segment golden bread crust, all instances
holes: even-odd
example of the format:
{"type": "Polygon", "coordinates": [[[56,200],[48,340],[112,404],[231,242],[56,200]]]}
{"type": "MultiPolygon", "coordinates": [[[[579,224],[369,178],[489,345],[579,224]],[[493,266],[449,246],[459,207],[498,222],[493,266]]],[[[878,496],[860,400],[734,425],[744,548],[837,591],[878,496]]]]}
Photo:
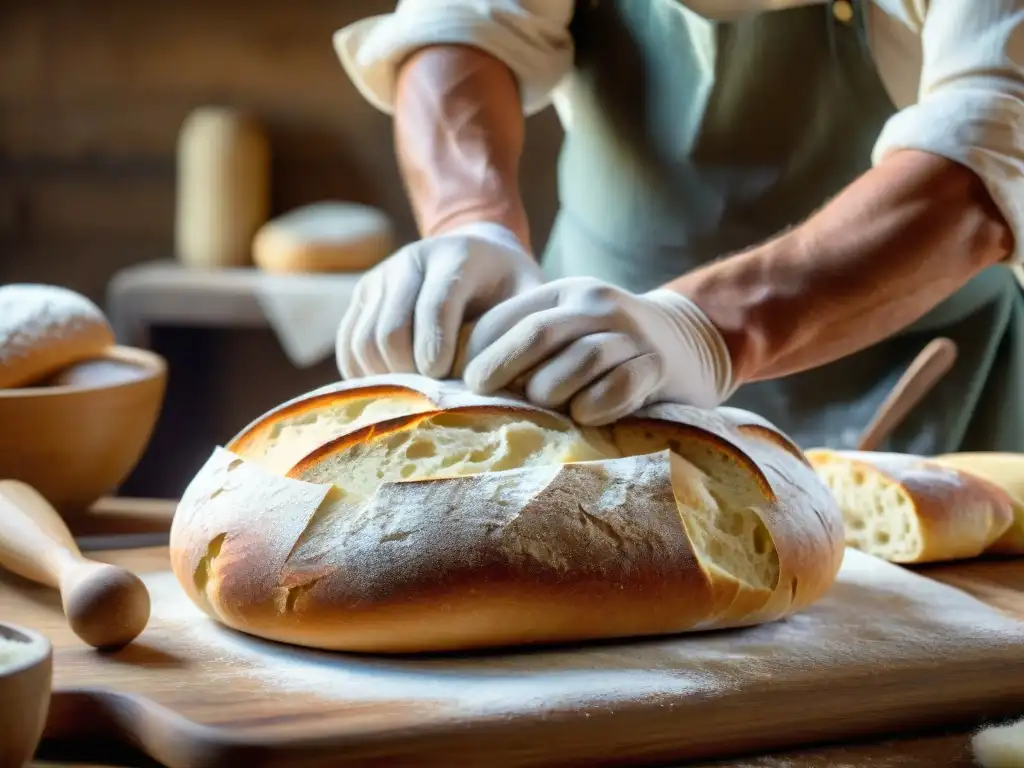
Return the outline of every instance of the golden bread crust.
{"type": "Polygon", "coordinates": [[[686,407],[652,408],[603,430],[581,430],[563,416],[512,398],[474,396],[458,383],[391,375],[335,385],[286,403],[255,422],[211,458],[189,486],[178,508],[171,534],[172,567],[185,592],[210,616],[228,625],[268,639],[325,649],[372,652],[422,652],[658,634],[737,626],[782,618],[819,598],[835,579],[843,553],[841,521],[835,501],[807,463],[771,425],[737,410],[713,414],[686,407]],[[407,412],[362,423],[368,404],[352,423],[333,422],[334,433],[285,466],[271,435],[310,426],[312,415],[329,415],[369,394],[373,400],[402,399],[407,412]],[[417,463],[415,457],[428,438],[439,453],[417,463]],[[267,463],[259,451],[279,456],[267,463]]]}
{"type": "Polygon", "coordinates": [[[1004,534],[988,548],[987,552],[1000,555],[1024,555],[1024,455],[999,452],[962,452],[937,456],[932,459],[940,465],[949,466],[972,475],[980,477],[996,485],[1011,497],[1014,513],[1014,521],[1004,534]]]}

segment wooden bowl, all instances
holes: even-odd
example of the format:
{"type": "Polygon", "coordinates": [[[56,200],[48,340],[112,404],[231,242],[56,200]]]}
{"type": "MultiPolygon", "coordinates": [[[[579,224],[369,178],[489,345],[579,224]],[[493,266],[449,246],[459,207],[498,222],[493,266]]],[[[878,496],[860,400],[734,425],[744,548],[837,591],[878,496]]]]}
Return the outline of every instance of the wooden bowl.
{"type": "Polygon", "coordinates": [[[67,518],[73,518],[124,481],[137,464],[151,439],[164,399],[167,371],[165,359],[151,351],[114,345],[101,357],[71,366],[35,387],[0,389],[0,478],[15,479],[32,485],[67,518]]]}
{"type": "Polygon", "coordinates": [[[20,768],[28,763],[41,739],[49,708],[52,682],[52,649],[48,640],[34,631],[11,624],[0,623],[0,768],[20,768]],[[5,646],[12,641],[24,646],[12,659],[5,658],[5,646]]]}

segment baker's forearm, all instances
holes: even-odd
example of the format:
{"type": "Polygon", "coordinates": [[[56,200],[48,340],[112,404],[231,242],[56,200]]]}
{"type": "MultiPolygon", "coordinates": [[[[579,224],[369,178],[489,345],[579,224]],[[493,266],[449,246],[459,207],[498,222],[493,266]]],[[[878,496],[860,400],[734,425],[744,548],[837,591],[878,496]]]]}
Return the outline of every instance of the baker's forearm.
{"type": "Polygon", "coordinates": [[[731,353],[736,382],[774,378],[821,365],[872,345],[916,321],[981,270],[1004,259],[1013,249],[1012,235],[981,182],[970,170],[939,157],[914,150],[895,153],[857,180],[805,223],[750,251],[732,256],[681,278],[666,286],[691,297],[722,332],[731,353]]]}
{"type": "Polygon", "coordinates": [[[394,118],[396,150],[399,164],[422,236],[434,235],[470,221],[493,221],[509,227],[529,249],[529,230],[518,187],[518,167],[524,140],[524,121],[517,84],[511,71],[500,61],[477,49],[459,46],[437,46],[418,51],[404,65],[398,79],[394,118]]]}

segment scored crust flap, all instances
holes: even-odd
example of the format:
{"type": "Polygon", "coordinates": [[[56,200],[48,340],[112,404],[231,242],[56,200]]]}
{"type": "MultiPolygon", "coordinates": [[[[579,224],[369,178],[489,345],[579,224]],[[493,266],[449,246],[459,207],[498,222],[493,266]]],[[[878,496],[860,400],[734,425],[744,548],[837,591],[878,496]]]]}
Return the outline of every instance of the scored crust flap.
{"type": "MultiPolygon", "coordinates": [[[[513,399],[495,396],[479,396],[450,382],[432,380],[413,374],[388,374],[334,383],[292,399],[272,409],[245,427],[224,447],[283,475],[300,460],[330,441],[377,423],[398,417],[459,408],[485,407],[524,410],[524,403],[513,399]]],[[[561,414],[532,406],[528,409],[570,427],[572,423],[561,414]]]]}
{"type": "Polygon", "coordinates": [[[187,487],[176,509],[170,532],[171,565],[179,582],[193,601],[206,612],[232,626],[247,620],[250,603],[261,595],[271,595],[277,588],[278,580],[276,564],[284,562],[294,542],[331,492],[331,486],[300,482],[276,475],[217,446],[210,457],[187,487]],[[242,601],[237,604],[226,598],[231,591],[225,585],[228,579],[246,584],[242,601]]]}
{"type": "Polygon", "coordinates": [[[713,412],[680,405],[663,404],[649,407],[613,426],[616,443],[626,453],[666,447],[696,466],[709,478],[724,508],[754,510],[771,536],[771,545],[777,553],[777,573],[768,601],[743,617],[744,625],[776,620],[812,604],[829,589],[841,565],[844,551],[844,530],[834,500],[799,449],[766,420],[740,409],[722,407],[713,412]],[[709,433],[719,439],[717,446],[708,442],[709,433]]]}

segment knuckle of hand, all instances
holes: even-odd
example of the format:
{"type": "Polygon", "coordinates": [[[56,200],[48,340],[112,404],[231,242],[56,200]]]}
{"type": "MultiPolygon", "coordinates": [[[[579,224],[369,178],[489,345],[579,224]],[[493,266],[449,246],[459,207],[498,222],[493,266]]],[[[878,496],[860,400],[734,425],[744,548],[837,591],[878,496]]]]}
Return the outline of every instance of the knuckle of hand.
{"type": "Polygon", "coordinates": [[[421,241],[415,251],[422,257],[434,262],[443,259],[447,261],[463,261],[470,257],[474,250],[474,243],[471,239],[448,234],[443,234],[436,237],[421,241]]]}
{"type": "Polygon", "coordinates": [[[390,324],[386,326],[380,326],[376,329],[375,336],[376,345],[382,349],[392,348],[404,341],[404,337],[408,335],[409,330],[404,324],[390,324]]]}
{"type": "Polygon", "coordinates": [[[594,339],[588,338],[582,342],[581,364],[579,368],[586,369],[590,369],[600,366],[607,358],[609,353],[607,340],[594,339]]]}
{"type": "Polygon", "coordinates": [[[614,286],[600,281],[588,279],[586,283],[576,285],[570,294],[563,296],[562,303],[570,305],[581,314],[596,318],[607,318],[617,314],[620,308],[622,291],[614,286]]]}
{"type": "Polygon", "coordinates": [[[349,345],[356,358],[360,360],[365,360],[376,348],[376,338],[372,327],[364,329],[360,329],[353,334],[349,345]]]}
{"type": "Polygon", "coordinates": [[[547,347],[555,342],[556,332],[555,326],[542,320],[532,318],[527,334],[525,334],[525,341],[524,348],[528,349],[536,346],[547,347]]]}
{"type": "Polygon", "coordinates": [[[614,369],[608,378],[609,389],[614,390],[618,389],[631,391],[635,390],[638,385],[640,380],[639,373],[636,366],[632,365],[620,365],[614,369]]]}
{"type": "Polygon", "coordinates": [[[573,293],[578,297],[584,299],[600,300],[605,299],[614,294],[617,290],[614,286],[601,280],[594,278],[587,277],[583,278],[570,279],[573,287],[573,293]]]}
{"type": "Polygon", "coordinates": [[[650,380],[663,381],[668,374],[668,365],[663,355],[659,353],[650,353],[647,357],[647,365],[652,374],[650,380]]]}
{"type": "Polygon", "coordinates": [[[602,303],[606,303],[614,300],[619,294],[619,290],[613,286],[605,283],[596,282],[587,288],[587,298],[593,302],[602,303]]]}
{"type": "MultiPolygon", "coordinates": [[[[380,269],[375,276],[380,282],[389,283],[394,280],[400,280],[412,273],[418,273],[424,270],[429,261],[428,257],[431,250],[430,246],[424,242],[417,242],[402,247],[379,265],[380,269]]],[[[372,269],[367,276],[373,273],[372,269]]]]}

